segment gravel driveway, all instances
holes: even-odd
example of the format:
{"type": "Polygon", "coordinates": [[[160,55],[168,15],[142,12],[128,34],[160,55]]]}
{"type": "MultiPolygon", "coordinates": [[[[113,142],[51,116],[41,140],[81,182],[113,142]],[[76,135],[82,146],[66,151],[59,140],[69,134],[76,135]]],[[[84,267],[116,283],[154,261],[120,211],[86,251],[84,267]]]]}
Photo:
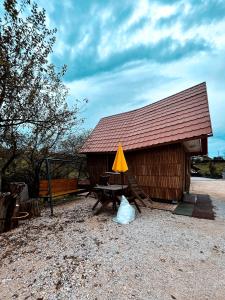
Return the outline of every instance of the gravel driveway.
{"type": "Polygon", "coordinates": [[[214,206],[214,210],[216,213],[216,218],[219,219],[225,220],[225,180],[221,179],[213,179],[198,177],[193,177],[191,181],[191,190],[189,190],[193,193],[202,194],[208,194],[212,200],[214,206]]]}
{"type": "Polygon", "coordinates": [[[149,209],[142,209],[142,214],[130,225],[118,225],[112,221],[112,215],[108,212],[93,217],[91,210],[93,199],[88,199],[82,199],[55,208],[55,217],[49,218],[49,210],[42,211],[42,217],[32,220],[12,231],[0,236],[1,261],[0,270],[0,299],[64,299],[113,299],[117,300],[134,299],[199,299],[224,299],[225,265],[225,221],[220,219],[212,221],[198,219],[175,215],[169,212],[149,209]]]}

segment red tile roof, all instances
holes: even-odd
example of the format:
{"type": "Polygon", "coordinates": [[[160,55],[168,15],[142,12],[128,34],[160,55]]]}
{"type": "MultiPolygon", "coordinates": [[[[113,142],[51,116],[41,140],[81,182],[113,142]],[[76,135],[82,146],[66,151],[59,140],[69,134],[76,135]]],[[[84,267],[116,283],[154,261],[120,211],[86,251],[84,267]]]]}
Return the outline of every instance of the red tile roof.
{"type": "Polygon", "coordinates": [[[212,131],[207,96],[206,83],[202,83],[159,101],[139,109],[107,117],[101,119],[84,145],[81,150],[82,153],[99,152],[109,152],[116,151],[120,141],[124,150],[131,150],[143,148],[190,139],[212,135],[212,131]]]}

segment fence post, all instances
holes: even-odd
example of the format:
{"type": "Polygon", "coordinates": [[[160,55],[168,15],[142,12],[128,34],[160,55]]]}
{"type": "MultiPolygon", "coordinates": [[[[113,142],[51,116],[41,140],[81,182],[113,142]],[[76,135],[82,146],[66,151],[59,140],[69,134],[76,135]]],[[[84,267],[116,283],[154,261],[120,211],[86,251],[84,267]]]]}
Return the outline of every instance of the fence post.
{"type": "Polygon", "coordinates": [[[53,216],[53,209],[52,196],[51,181],[51,171],[49,161],[47,158],[46,160],[47,175],[48,179],[47,177],[48,181],[48,189],[49,199],[51,212],[51,216],[53,216]]]}

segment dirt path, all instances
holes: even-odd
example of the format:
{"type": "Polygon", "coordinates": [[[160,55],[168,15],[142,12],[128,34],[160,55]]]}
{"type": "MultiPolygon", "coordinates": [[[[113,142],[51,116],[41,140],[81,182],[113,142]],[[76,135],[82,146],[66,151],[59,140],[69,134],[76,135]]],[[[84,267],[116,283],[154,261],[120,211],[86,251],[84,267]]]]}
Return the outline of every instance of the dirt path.
{"type": "Polygon", "coordinates": [[[211,198],[212,199],[216,214],[217,218],[225,220],[225,180],[217,179],[211,179],[199,177],[193,177],[191,180],[191,187],[190,192],[200,194],[208,194],[211,198]]]}
{"type": "Polygon", "coordinates": [[[191,181],[191,192],[196,193],[202,193],[209,194],[209,196],[213,199],[224,201],[225,201],[225,180],[219,179],[212,179],[197,177],[193,177],[191,181]]]}

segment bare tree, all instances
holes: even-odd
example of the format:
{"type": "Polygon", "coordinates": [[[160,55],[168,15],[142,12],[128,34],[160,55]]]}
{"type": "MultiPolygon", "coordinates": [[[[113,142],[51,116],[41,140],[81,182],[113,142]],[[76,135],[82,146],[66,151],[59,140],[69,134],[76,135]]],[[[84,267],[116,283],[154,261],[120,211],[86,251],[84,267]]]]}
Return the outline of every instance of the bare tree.
{"type": "Polygon", "coordinates": [[[79,153],[79,151],[89,136],[91,132],[91,130],[87,130],[79,134],[73,134],[75,133],[70,134],[63,139],[59,146],[59,150],[63,155],[63,153],[67,155],[75,155],[79,153]]]}
{"type": "Polygon", "coordinates": [[[54,148],[58,141],[81,121],[78,117],[78,106],[76,101],[73,107],[68,107],[66,99],[67,99],[68,91],[62,79],[66,71],[66,65],[57,71],[55,66],[49,62],[49,56],[52,52],[55,41],[55,37],[56,29],[51,30],[47,28],[45,11],[29,0],[5,0],[3,5],[5,13],[0,19],[0,137],[2,149],[9,155],[4,156],[0,163],[0,172],[3,176],[6,170],[16,157],[25,151],[29,154],[31,159],[38,154],[47,152],[54,148]]]}

